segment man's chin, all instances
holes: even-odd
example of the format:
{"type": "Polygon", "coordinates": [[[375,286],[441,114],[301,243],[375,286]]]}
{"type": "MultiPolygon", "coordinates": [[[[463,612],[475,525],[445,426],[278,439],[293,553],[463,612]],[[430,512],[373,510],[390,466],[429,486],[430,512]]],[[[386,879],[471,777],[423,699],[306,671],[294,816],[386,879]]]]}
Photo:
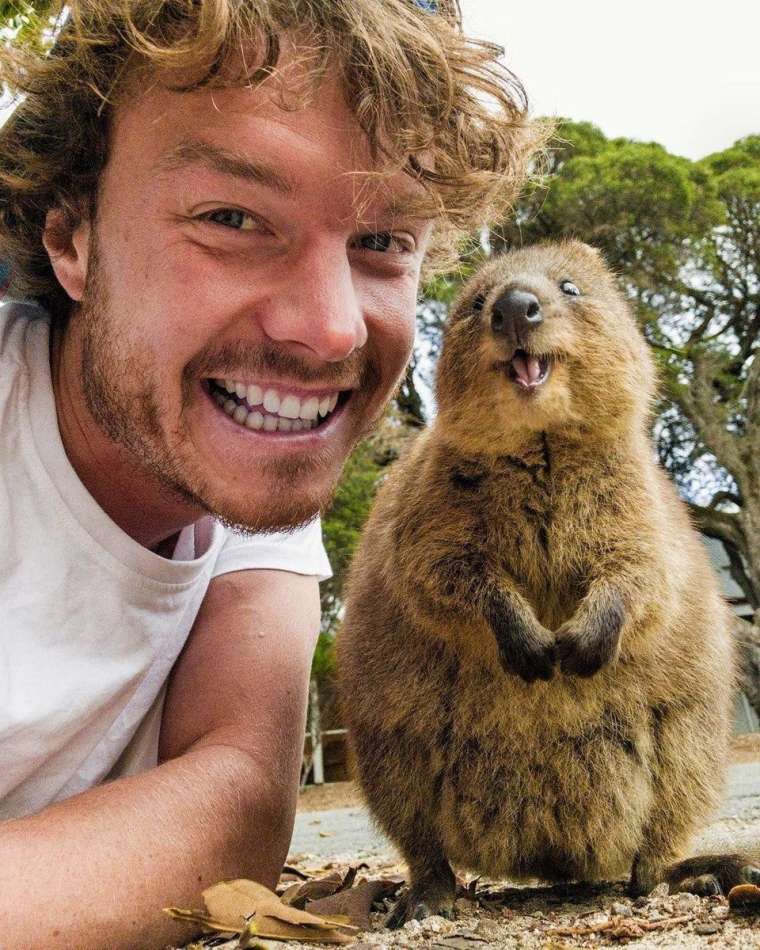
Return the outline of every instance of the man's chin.
{"type": "Polygon", "coordinates": [[[254,513],[217,511],[210,513],[223,525],[236,533],[247,534],[263,534],[292,531],[304,526],[319,516],[326,506],[316,506],[310,504],[295,508],[291,507],[278,511],[271,509],[254,513]]]}
{"type": "Polygon", "coordinates": [[[326,479],[324,469],[317,475],[313,472],[291,470],[283,472],[281,464],[273,467],[279,469],[259,481],[256,491],[244,499],[237,497],[233,499],[210,499],[206,506],[209,513],[226,526],[238,532],[254,534],[294,530],[306,524],[325,511],[331,502],[340,474],[340,469],[332,479],[326,479]],[[270,485],[270,491],[264,494],[261,489],[262,485],[270,485]]]}

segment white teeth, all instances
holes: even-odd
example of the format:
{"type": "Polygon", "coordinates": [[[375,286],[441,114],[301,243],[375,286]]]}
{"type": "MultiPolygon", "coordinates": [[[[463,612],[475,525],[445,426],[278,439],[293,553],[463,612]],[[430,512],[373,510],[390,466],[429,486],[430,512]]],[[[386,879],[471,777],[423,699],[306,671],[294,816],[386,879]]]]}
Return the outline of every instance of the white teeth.
{"type": "Polygon", "coordinates": [[[319,410],[319,399],[316,397],[310,397],[301,403],[300,416],[301,420],[316,420],[319,410]]]}
{"type": "Polygon", "coordinates": [[[298,419],[301,409],[301,401],[299,397],[292,395],[287,395],[281,402],[279,408],[279,415],[289,420],[293,420],[298,419]]]}
{"type": "Polygon", "coordinates": [[[212,391],[213,398],[222,409],[238,423],[255,430],[291,432],[309,430],[317,424],[318,420],[327,416],[335,409],[339,398],[339,393],[322,397],[312,396],[303,399],[292,393],[283,394],[271,387],[265,390],[257,384],[246,384],[227,379],[214,379],[217,389],[212,391]],[[263,405],[264,411],[252,411],[252,407],[263,405]],[[286,425],[280,426],[279,421],[285,421],[286,425]]]}
{"type": "Polygon", "coordinates": [[[279,393],[273,389],[269,389],[264,393],[263,402],[264,408],[271,413],[278,413],[281,401],[279,393]]]}
{"type": "Polygon", "coordinates": [[[255,430],[260,430],[264,425],[264,416],[260,411],[249,412],[245,421],[245,425],[249,428],[255,430]]]}

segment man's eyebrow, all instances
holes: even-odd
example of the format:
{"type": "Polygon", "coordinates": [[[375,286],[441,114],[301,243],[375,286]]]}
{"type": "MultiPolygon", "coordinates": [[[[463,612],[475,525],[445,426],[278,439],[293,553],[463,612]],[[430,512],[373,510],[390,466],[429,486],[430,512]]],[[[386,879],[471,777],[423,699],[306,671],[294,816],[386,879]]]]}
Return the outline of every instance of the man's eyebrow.
{"type": "Polygon", "coordinates": [[[272,167],[243,155],[199,139],[185,139],[159,160],[159,168],[166,170],[174,170],[190,165],[201,165],[213,171],[243,179],[270,187],[284,195],[291,195],[295,189],[293,183],[283,176],[272,167]]]}

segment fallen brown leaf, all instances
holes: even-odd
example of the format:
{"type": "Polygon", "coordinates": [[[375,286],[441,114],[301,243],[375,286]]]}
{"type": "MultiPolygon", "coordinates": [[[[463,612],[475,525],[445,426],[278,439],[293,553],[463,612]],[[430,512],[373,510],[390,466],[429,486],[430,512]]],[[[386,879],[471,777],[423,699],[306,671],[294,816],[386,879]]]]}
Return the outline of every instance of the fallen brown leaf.
{"type": "Polygon", "coordinates": [[[302,909],[304,908],[308,900],[318,900],[333,894],[344,888],[344,877],[342,873],[336,870],[324,877],[312,879],[290,887],[281,895],[281,899],[284,904],[302,909]]]}
{"type": "Polygon", "coordinates": [[[391,897],[398,891],[400,884],[387,878],[382,880],[363,881],[354,887],[342,890],[334,894],[308,903],[306,907],[309,912],[324,915],[346,915],[352,924],[361,930],[368,930],[371,924],[369,914],[374,903],[386,897],[391,897]]]}
{"type": "Polygon", "coordinates": [[[241,946],[253,946],[252,941],[257,938],[262,938],[283,941],[297,941],[303,943],[322,943],[342,945],[353,942],[354,937],[338,929],[289,924],[276,918],[256,915],[248,923],[241,933],[241,946]]]}
{"type": "Polygon", "coordinates": [[[202,911],[177,908],[176,907],[163,908],[164,912],[174,919],[179,920],[198,925],[208,931],[233,934],[241,932],[242,927],[230,926],[227,922],[217,920],[210,915],[202,911]]]}
{"type": "Polygon", "coordinates": [[[318,942],[338,944],[350,942],[351,938],[336,928],[355,930],[348,918],[338,916],[328,917],[315,915],[284,904],[275,894],[262,885],[245,879],[222,882],[204,891],[202,895],[209,915],[217,921],[233,927],[250,941],[254,937],[298,940],[302,942],[318,942]]]}

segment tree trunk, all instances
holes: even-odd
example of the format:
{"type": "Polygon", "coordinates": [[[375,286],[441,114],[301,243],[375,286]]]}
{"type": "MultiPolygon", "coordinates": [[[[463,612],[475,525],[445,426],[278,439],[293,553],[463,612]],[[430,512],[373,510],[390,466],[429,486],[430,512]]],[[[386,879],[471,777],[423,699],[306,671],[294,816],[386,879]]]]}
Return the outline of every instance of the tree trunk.
{"type": "Polygon", "coordinates": [[[740,687],[744,692],[755,711],[760,718],[760,611],[755,611],[754,623],[737,617],[735,631],[739,648],[740,676],[740,687]]]}

